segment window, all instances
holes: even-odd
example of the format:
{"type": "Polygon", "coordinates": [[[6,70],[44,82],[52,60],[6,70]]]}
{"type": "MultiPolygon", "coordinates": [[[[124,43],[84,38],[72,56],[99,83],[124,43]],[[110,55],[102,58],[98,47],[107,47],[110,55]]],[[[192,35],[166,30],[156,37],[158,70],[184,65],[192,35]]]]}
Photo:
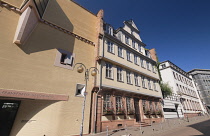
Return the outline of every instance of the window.
{"type": "Polygon", "coordinates": [[[126,52],[127,56],[127,60],[130,61],[131,61],[131,52],[127,50],[126,52]]]}
{"type": "Polygon", "coordinates": [[[141,57],[140,59],[141,67],[145,68],[144,67],[144,61],[141,57]]]}
{"type": "Polygon", "coordinates": [[[173,75],[176,80],[175,72],[173,72],[173,75]]]}
{"type": "Polygon", "coordinates": [[[166,68],[166,65],[164,64],[160,65],[163,67],[161,68],[166,68]]]}
{"type": "Polygon", "coordinates": [[[147,70],[150,70],[150,63],[147,61],[146,60],[147,70]]]}
{"type": "Polygon", "coordinates": [[[138,44],[138,51],[141,52],[142,52],[141,46],[142,45],[138,44]]]}
{"type": "Polygon", "coordinates": [[[111,99],[111,95],[107,94],[104,95],[103,108],[103,114],[113,114],[114,110],[112,106],[111,99]]]}
{"type": "Polygon", "coordinates": [[[132,42],[132,46],[135,50],[136,49],[135,45],[135,41],[133,39],[132,42]]]}
{"type": "Polygon", "coordinates": [[[135,85],[138,86],[139,86],[139,81],[138,74],[135,73],[134,76],[135,85]]]}
{"type": "Polygon", "coordinates": [[[113,37],[113,28],[110,26],[108,26],[108,34],[112,35],[113,37]]]}
{"type": "Polygon", "coordinates": [[[54,65],[57,66],[64,68],[71,69],[73,69],[73,65],[75,56],[75,54],[61,49],[56,49],[58,50],[56,56],[55,62],[54,65]]]}
{"type": "Polygon", "coordinates": [[[137,55],[134,54],[134,63],[138,65],[138,59],[137,55]]]}
{"type": "Polygon", "coordinates": [[[106,77],[108,78],[112,78],[112,64],[108,63],[106,63],[106,77]]]}
{"type": "Polygon", "coordinates": [[[157,91],[156,82],[157,81],[153,81],[153,86],[155,91],[157,91]]]}
{"type": "Polygon", "coordinates": [[[129,45],[129,37],[125,36],[125,43],[129,45]]]}
{"type": "Polygon", "coordinates": [[[145,55],[150,58],[150,54],[148,50],[145,50],[145,55]]]}
{"type": "Polygon", "coordinates": [[[122,68],[118,67],[117,68],[117,80],[119,81],[123,81],[123,77],[122,68]]]}
{"type": "Polygon", "coordinates": [[[78,96],[83,97],[84,95],[85,89],[85,85],[81,84],[77,84],[76,87],[76,91],[75,96],[78,96]]]}
{"type": "Polygon", "coordinates": [[[116,96],[116,112],[117,114],[121,114],[125,112],[124,111],[122,100],[122,97],[120,96],[116,96]]]}
{"type": "Polygon", "coordinates": [[[151,91],[152,87],[151,84],[151,80],[149,78],[148,81],[148,87],[151,91]]]}
{"type": "Polygon", "coordinates": [[[152,72],[155,73],[156,73],[156,70],[155,65],[152,65],[152,72]]]}
{"type": "Polygon", "coordinates": [[[131,76],[131,72],[130,71],[126,71],[127,82],[128,84],[132,84],[131,76]]]}
{"type": "Polygon", "coordinates": [[[112,42],[108,41],[107,43],[108,47],[107,46],[107,51],[111,53],[114,53],[114,46],[112,42]]]}
{"type": "Polygon", "coordinates": [[[122,48],[118,46],[118,55],[119,57],[123,57],[123,49],[122,48]]]}
{"type": "Polygon", "coordinates": [[[142,87],[145,88],[146,88],[145,79],[144,75],[143,77],[142,75],[142,87]]]}
{"type": "Polygon", "coordinates": [[[126,97],[126,104],[127,110],[127,114],[134,114],[135,113],[134,110],[132,103],[131,99],[132,101],[131,97],[126,97]]]}

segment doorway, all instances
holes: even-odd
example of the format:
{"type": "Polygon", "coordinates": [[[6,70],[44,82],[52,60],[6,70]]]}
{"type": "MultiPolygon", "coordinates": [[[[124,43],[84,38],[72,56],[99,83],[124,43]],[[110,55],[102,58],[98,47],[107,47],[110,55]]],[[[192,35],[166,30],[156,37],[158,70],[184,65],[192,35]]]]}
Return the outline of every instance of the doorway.
{"type": "Polygon", "coordinates": [[[0,136],[9,136],[17,113],[20,103],[20,101],[6,100],[0,100],[0,136]]]}
{"type": "Polygon", "coordinates": [[[134,98],[134,104],[135,112],[136,122],[140,122],[140,114],[139,103],[139,99],[138,98],[134,98]]]}

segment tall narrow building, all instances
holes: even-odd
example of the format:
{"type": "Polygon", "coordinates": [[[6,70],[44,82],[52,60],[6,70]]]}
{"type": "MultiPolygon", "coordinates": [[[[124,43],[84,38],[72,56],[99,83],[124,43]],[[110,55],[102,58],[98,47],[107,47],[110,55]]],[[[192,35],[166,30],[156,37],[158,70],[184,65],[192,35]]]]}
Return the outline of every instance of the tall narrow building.
{"type": "Polygon", "coordinates": [[[98,59],[97,68],[99,69],[100,73],[97,78],[95,91],[94,89],[93,93],[92,98],[93,103],[92,107],[92,131],[98,132],[105,131],[107,128],[112,129],[117,129],[121,127],[130,126],[137,126],[141,123],[159,122],[163,119],[162,112],[162,107],[160,101],[162,97],[161,91],[158,83],[159,77],[156,68],[156,58],[154,49],[148,50],[145,45],[142,41],[140,37],[140,32],[132,19],[127,21],[124,21],[124,26],[117,29],[114,29],[110,24],[104,23],[103,26],[104,33],[102,33],[99,43],[98,52],[98,59]]]}
{"type": "Polygon", "coordinates": [[[210,107],[210,70],[208,69],[194,69],[188,72],[193,78],[195,83],[196,89],[197,87],[198,92],[203,104],[204,104],[204,106],[208,108],[209,111],[210,107]]]}
{"type": "Polygon", "coordinates": [[[197,116],[198,114],[199,113],[203,111],[203,107],[199,98],[197,91],[189,74],[176,65],[169,61],[165,61],[160,63],[160,71],[163,83],[169,83],[167,84],[171,87],[173,91],[171,96],[168,96],[164,98],[164,103],[163,101],[164,106],[163,109],[165,118],[178,118],[186,116],[189,117],[197,116]]]}

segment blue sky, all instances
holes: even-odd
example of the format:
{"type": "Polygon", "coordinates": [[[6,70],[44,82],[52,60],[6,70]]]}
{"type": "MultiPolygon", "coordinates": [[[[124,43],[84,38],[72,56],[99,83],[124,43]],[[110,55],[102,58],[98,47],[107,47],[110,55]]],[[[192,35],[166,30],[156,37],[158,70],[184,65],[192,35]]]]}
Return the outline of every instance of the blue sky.
{"type": "Polygon", "coordinates": [[[210,4],[210,0],[74,0],[79,4],[92,12],[96,14],[100,9],[104,9],[104,18],[106,22],[112,25],[115,29],[119,27],[123,26],[123,21],[126,20],[133,19],[136,25],[140,31],[140,35],[147,48],[156,48],[157,53],[160,61],[169,60],[184,70],[187,71],[197,68],[204,69],[210,69],[210,4]]]}

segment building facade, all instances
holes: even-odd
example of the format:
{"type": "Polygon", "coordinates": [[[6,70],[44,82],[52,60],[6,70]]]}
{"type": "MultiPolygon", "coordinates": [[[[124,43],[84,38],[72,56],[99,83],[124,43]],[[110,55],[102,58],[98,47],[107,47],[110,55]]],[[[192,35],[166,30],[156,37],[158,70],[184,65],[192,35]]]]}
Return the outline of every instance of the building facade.
{"type": "Polygon", "coordinates": [[[198,91],[200,97],[205,107],[209,107],[207,108],[210,109],[210,70],[206,69],[194,69],[192,70],[188,72],[188,73],[193,76],[191,77],[195,80],[193,80],[198,91]]]}
{"type": "MultiPolygon", "coordinates": [[[[1,122],[0,129],[0,135],[5,136],[61,136],[78,135],[80,132],[80,128],[82,120],[82,110],[83,98],[80,91],[84,86],[85,82],[84,72],[80,75],[74,68],[74,64],[79,63],[85,64],[87,68],[95,66],[95,47],[98,43],[98,34],[100,26],[100,17],[86,10],[72,1],[62,0],[0,0],[0,48],[1,46],[0,55],[0,106],[0,118],[1,122]]],[[[94,78],[90,76],[87,88],[86,109],[84,115],[84,126],[83,133],[89,133],[91,96],[91,92],[94,85],[94,78]]]]}
{"type": "Polygon", "coordinates": [[[193,83],[192,79],[189,74],[171,62],[169,61],[163,61],[165,62],[161,62],[160,67],[159,67],[162,79],[163,82],[169,84],[173,91],[171,96],[168,96],[164,98],[164,108],[163,106],[164,114],[165,118],[178,118],[186,116],[190,117],[195,116],[199,115],[197,114],[203,111],[203,108],[196,89],[193,83]]]}
{"type": "Polygon", "coordinates": [[[140,32],[132,20],[127,20],[129,21],[124,21],[124,26],[117,29],[114,29],[111,25],[104,22],[103,25],[103,32],[101,33],[98,50],[98,57],[97,67],[100,73],[97,77],[96,86],[92,93],[92,99],[93,103],[92,108],[92,132],[98,132],[105,131],[107,128],[112,129],[117,129],[121,127],[130,126],[138,126],[141,122],[143,126],[146,123],[150,124],[152,122],[159,122],[163,119],[162,112],[162,107],[160,101],[162,97],[161,91],[158,83],[159,77],[156,68],[156,58],[154,49],[149,50],[145,48],[146,45],[142,41],[139,34],[140,32]]]}

